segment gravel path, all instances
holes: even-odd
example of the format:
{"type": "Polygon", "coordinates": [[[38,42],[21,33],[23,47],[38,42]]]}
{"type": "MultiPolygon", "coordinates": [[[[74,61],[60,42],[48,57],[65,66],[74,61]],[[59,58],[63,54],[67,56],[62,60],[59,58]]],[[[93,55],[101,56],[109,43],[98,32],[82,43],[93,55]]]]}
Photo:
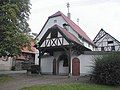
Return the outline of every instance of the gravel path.
{"type": "Polygon", "coordinates": [[[20,74],[11,74],[13,75],[9,75],[13,77],[14,78],[10,81],[0,85],[0,90],[18,90],[23,87],[27,87],[32,85],[47,84],[57,84],[72,83],[87,82],[89,79],[89,77],[72,77],[68,78],[67,76],[60,76],[56,75],[58,76],[54,75],[41,75],[43,76],[35,75],[20,74]]]}

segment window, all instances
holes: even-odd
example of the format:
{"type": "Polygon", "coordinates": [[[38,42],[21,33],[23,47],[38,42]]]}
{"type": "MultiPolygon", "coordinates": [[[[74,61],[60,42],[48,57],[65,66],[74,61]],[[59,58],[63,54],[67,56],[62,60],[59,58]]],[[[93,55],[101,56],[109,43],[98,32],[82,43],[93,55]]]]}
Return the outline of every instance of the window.
{"type": "Polygon", "coordinates": [[[115,46],[111,46],[111,51],[115,51],[115,46]]]}
{"type": "Polygon", "coordinates": [[[57,20],[54,20],[54,23],[57,23],[57,20]]]}
{"type": "Polygon", "coordinates": [[[108,41],[108,44],[112,44],[114,42],[112,41],[108,41]]]}
{"type": "Polygon", "coordinates": [[[58,35],[58,31],[57,30],[53,30],[51,33],[51,38],[57,38],[58,35]]]}
{"type": "Polygon", "coordinates": [[[64,59],[63,62],[63,67],[67,67],[68,65],[68,59],[64,59]]]}
{"type": "Polygon", "coordinates": [[[101,51],[104,51],[104,47],[101,47],[101,51]]]}
{"type": "Polygon", "coordinates": [[[65,54],[63,54],[59,56],[59,60],[62,61],[63,61],[63,67],[68,67],[68,56],[65,54]]]}

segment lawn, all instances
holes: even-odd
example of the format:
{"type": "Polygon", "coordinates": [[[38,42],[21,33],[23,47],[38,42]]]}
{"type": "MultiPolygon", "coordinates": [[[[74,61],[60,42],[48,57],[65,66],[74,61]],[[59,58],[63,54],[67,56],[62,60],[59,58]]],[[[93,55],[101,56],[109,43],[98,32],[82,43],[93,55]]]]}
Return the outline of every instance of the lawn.
{"type": "Polygon", "coordinates": [[[92,84],[88,84],[82,83],[84,84],[72,84],[58,85],[38,85],[29,87],[25,87],[20,90],[120,90],[120,87],[114,87],[99,85],[92,84]]]}
{"type": "Polygon", "coordinates": [[[0,84],[1,84],[9,81],[13,78],[7,75],[0,75],[0,84]]]}

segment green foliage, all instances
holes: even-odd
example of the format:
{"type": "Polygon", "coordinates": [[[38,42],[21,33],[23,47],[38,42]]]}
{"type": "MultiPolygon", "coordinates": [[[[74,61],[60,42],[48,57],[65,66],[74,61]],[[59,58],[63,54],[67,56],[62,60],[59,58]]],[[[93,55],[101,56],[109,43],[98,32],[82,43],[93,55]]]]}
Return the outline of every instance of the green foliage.
{"type": "Polygon", "coordinates": [[[120,53],[114,52],[116,53],[111,53],[107,55],[104,55],[100,57],[95,57],[94,59],[94,63],[92,77],[93,75],[92,81],[96,83],[110,85],[120,85],[120,53]]]}
{"type": "Polygon", "coordinates": [[[12,77],[11,77],[7,75],[0,75],[0,84],[2,84],[11,80],[12,80],[12,77]]]}
{"type": "Polygon", "coordinates": [[[39,72],[39,65],[32,65],[31,68],[31,70],[30,70],[32,74],[38,74],[39,72]]]}
{"type": "Polygon", "coordinates": [[[80,83],[82,84],[68,84],[58,85],[60,84],[56,85],[35,85],[30,87],[26,87],[19,90],[120,90],[120,87],[111,87],[100,85],[90,84],[82,83],[84,84],[80,83]]]}
{"type": "Polygon", "coordinates": [[[18,55],[21,51],[22,47],[25,46],[29,45],[29,37],[25,34],[30,30],[29,26],[27,22],[30,12],[30,5],[29,0],[0,0],[0,56],[5,55],[13,56],[18,55]]]}
{"type": "Polygon", "coordinates": [[[12,66],[11,69],[13,71],[15,71],[15,66],[12,66]]]}

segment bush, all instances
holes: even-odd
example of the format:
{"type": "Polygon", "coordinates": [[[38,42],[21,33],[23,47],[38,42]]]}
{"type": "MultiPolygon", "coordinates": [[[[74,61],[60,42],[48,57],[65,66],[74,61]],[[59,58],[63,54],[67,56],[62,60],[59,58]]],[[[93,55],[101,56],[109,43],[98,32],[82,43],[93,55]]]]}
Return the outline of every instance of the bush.
{"type": "Polygon", "coordinates": [[[120,53],[110,53],[110,54],[97,57],[94,58],[94,63],[92,75],[92,81],[95,83],[109,85],[120,85],[120,53]]]}
{"type": "Polygon", "coordinates": [[[31,68],[31,73],[34,74],[39,74],[39,65],[32,65],[31,68]]]}
{"type": "Polygon", "coordinates": [[[12,66],[11,69],[13,71],[15,71],[15,66],[12,66]]]}

